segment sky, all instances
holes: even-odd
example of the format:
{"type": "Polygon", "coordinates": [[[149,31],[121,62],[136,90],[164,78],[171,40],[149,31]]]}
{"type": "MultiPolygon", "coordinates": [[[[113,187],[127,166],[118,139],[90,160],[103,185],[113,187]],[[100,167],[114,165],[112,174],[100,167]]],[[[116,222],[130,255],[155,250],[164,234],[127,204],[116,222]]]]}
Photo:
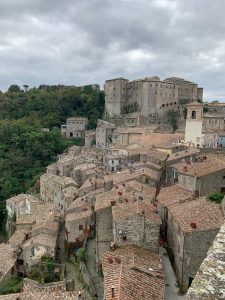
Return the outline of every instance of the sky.
{"type": "Polygon", "coordinates": [[[0,0],[0,89],[4,91],[12,84],[35,86],[42,84],[61,84],[78,86],[88,84],[98,83],[102,87],[105,80],[120,77],[124,77],[130,80],[143,78],[156,75],[163,79],[174,76],[184,78],[197,83],[204,88],[204,100],[225,100],[225,0],[92,0],[0,0]]]}

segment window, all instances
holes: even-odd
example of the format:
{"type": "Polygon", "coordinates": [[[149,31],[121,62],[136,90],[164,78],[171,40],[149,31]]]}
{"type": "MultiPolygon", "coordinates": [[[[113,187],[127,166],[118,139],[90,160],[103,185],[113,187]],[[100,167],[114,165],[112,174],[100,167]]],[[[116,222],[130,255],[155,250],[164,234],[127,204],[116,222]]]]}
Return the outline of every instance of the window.
{"type": "Polygon", "coordinates": [[[196,119],[196,111],[192,111],[191,117],[193,118],[191,119],[196,119]]]}
{"type": "Polygon", "coordinates": [[[79,225],[79,230],[83,230],[83,225],[79,225]]]}

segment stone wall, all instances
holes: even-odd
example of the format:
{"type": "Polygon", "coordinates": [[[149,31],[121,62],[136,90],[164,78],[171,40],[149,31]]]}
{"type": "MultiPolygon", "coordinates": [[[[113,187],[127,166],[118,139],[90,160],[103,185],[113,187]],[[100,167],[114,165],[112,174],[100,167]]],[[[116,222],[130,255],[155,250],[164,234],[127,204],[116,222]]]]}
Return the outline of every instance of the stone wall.
{"type": "Polygon", "coordinates": [[[114,241],[118,246],[131,245],[136,245],[143,248],[152,250],[157,251],[158,247],[159,237],[159,225],[154,223],[147,219],[144,214],[137,214],[122,221],[114,221],[113,227],[114,241]],[[126,236],[118,233],[126,230],[126,236]]]}
{"type": "Polygon", "coordinates": [[[199,231],[187,233],[183,233],[175,221],[171,216],[170,211],[168,214],[168,225],[167,236],[168,248],[172,263],[174,267],[178,282],[179,282],[181,290],[184,294],[186,292],[192,280],[196,274],[202,262],[206,256],[207,252],[213,241],[219,229],[217,230],[199,231]]]}

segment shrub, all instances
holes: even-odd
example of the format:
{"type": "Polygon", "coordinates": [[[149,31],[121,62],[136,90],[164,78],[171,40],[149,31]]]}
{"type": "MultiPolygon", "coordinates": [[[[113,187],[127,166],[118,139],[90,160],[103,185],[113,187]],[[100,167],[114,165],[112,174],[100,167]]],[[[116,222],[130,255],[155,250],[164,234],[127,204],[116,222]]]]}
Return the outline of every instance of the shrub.
{"type": "Polygon", "coordinates": [[[223,197],[224,199],[224,194],[220,193],[211,193],[208,197],[209,200],[217,203],[222,203],[223,197]]]}

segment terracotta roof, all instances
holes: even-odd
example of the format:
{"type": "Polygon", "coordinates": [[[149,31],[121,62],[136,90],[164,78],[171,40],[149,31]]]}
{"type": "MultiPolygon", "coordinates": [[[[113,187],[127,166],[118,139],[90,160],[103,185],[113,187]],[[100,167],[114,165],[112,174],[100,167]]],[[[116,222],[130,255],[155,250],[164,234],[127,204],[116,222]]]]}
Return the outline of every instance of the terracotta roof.
{"type": "Polygon", "coordinates": [[[137,143],[143,144],[143,146],[153,146],[151,145],[158,146],[162,146],[166,147],[173,146],[175,145],[173,144],[178,142],[178,140],[184,139],[184,134],[177,133],[173,134],[151,133],[151,134],[139,136],[137,143]]]}
{"type": "Polygon", "coordinates": [[[142,170],[142,174],[156,181],[158,181],[160,176],[160,172],[149,168],[142,168],[144,169],[140,169],[142,170]]]}
{"type": "Polygon", "coordinates": [[[37,232],[43,232],[48,233],[53,235],[57,235],[59,227],[59,222],[52,220],[46,220],[46,221],[39,223],[34,224],[32,227],[32,235],[33,237],[36,233],[37,232]]]}
{"type": "Polygon", "coordinates": [[[145,217],[153,222],[158,223],[156,224],[161,224],[161,221],[159,215],[155,212],[155,208],[148,201],[147,203],[140,200],[136,200],[138,201],[128,203],[120,204],[122,205],[112,207],[113,220],[116,222],[119,222],[129,218],[135,215],[143,215],[143,211],[145,216],[145,217]]]}
{"type": "Polygon", "coordinates": [[[17,259],[17,253],[16,249],[13,245],[9,244],[1,243],[0,246],[0,283],[3,279],[12,268],[14,266],[17,259]]]}
{"type": "MultiPolygon", "coordinates": [[[[135,191],[135,194],[138,198],[139,194],[141,196],[143,196],[144,200],[152,200],[156,193],[156,188],[139,182],[140,181],[133,180],[131,181],[126,182],[128,183],[122,183],[124,184],[117,185],[118,190],[122,191],[131,192],[135,191]]],[[[115,191],[115,188],[114,189],[115,191]]]]}
{"type": "Polygon", "coordinates": [[[130,172],[130,170],[126,170],[120,173],[119,172],[117,173],[104,176],[104,180],[107,181],[113,180],[113,183],[116,184],[122,183],[125,182],[132,180],[139,179],[141,175],[141,171],[139,170],[133,171],[135,172],[130,172]]]}
{"type": "Polygon", "coordinates": [[[76,211],[67,213],[65,220],[65,222],[76,222],[78,220],[82,219],[86,219],[91,218],[92,214],[93,214],[93,210],[89,209],[85,210],[77,212],[76,211]]]}
{"type": "Polygon", "coordinates": [[[81,298],[78,298],[79,291],[69,292],[67,292],[65,282],[62,281],[54,283],[50,283],[45,285],[42,285],[34,281],[27,278],[25,278],[24,281],[23,291],[22,292],[18,294],[14,294],[10,295],[0,296],[0,300],[16,300],[18,296],[19,298],[17,299],[24,300],[53,300],[57,299],[60,300],[65,299],[70,300],[81,299],[81,300],[85,299],[84,297],[84,293],[85,292],[81,291],[81,298]]]}
{"type": "Polygon", "coordinates": [[[23,247],[26,247],[32,245],[30,244],[37,245],[41,245],[55,249],[57,239],[57,235],[50,235],[46,233],[41,233],[33,237],[24,243],[23,247]]]}
{"type": "Polygon", "coordinates": [[[43,223],[45,221],[54,220],[55,214],[55,213],[57,210],[55,202],[50,204],[41,204],[37,205],[37,209],[35,213],[36,224],[37,223],[43,223]]]}
{"type": "Polygon", "coordinates": [[[186,174],[191,176],[195,176],[199,177],[208,175],[208,174],[224,170],[225,172],[225,161],[215,158],[211,158],[204,160],[201,162],[197,162],[189,164],[185,163],[178,163],[173,165],[173,166],[179,173],[186,174]]]}
{"type": "Polygon", "coordinates": [[[33,214],[22,214],[19,216],[20,217],[16,219],[16,224],[19,225],[30,224],[34,224],[35,222],[35,215],[33,214]]]}
{"type": "Polygon", "coordinates": [[[101,193],[96,196],[95,208],[95,212],[96,211],[109,207],[111,207],[111,202],[116,200],[118,197],[117,191],[113,190],[114,191],[105,192],[101,193]]]}
{"type": "Polygon", "coordinates": [[[77,196],[78,192],[78,188],[73,186],[69,186],[69,187],[63,189],[64,196],[67,197],[73,197],[77,196]]]}
{"type": "Polygon", "coordinates": [[[89,209],[91,208],[93,204],[90,202],[84,197],[80,197],[76,199],[70,204],[70,205],[67,210],[68,213],[73,211],[77,211],[81,210],[81,212],[83,208],[89,209]]]}
{"type": "Polygon", "coordinates": [[[164,292],[165,278],[163,269],[158,254],[150,251],[139,248],[135,246],[127,246],[122,248],[119,248],[112,252],[107,252],[102,255],[102,263],[104,275],[104,281],[105,299],[109,300],[113,299],[118,300],[138,300],[142,299],[151,300],[164,300],[164,292]],[[112,298],[112,285],[114,288],[114,298],[112,298]]]}
{"type": "Polygon", "coordinates": [[[13,245],[14,246],[20,246],[24,243],[25,239],[25,231],[23,230],[16,230],[13,235],[9,238],[9,244],[13,245]]]}
{"type": "Polygon", "coordinates": [[[165,206],[166,207],[172,204],[184,202],[185,200],[189,200],[194,198],[194,196],[192,192],[187,190],[183,188],[178,185],[173,185],[175,186],[165,187],[160,190],[159,196],[158,194],[157,199],[163,206],[165,206]]]}
{"type": "Polygon", "coordinates": [[[224,217],[222,212],[221,205],[208,200],[205,196],[191,201],[179,204],[175,204],[168,207],[169,211],[170,211],[172,216],[183,232],[202,231],[211,230],[220,228],[224,221],[224,217]],[[196,228],[194,229],[190,226],[191,222],[196,224],[196,228]]]}
{"type": "Polygon", "coordinates": [[[180,159],[194,155],[197,155],[200,151],[199,149],[195,148],[188,148],[188,149],[174,153],[170,154],[169,159],[168,157],[168,162],[173,162],[171,161],[176,160],[180,159]]]}

